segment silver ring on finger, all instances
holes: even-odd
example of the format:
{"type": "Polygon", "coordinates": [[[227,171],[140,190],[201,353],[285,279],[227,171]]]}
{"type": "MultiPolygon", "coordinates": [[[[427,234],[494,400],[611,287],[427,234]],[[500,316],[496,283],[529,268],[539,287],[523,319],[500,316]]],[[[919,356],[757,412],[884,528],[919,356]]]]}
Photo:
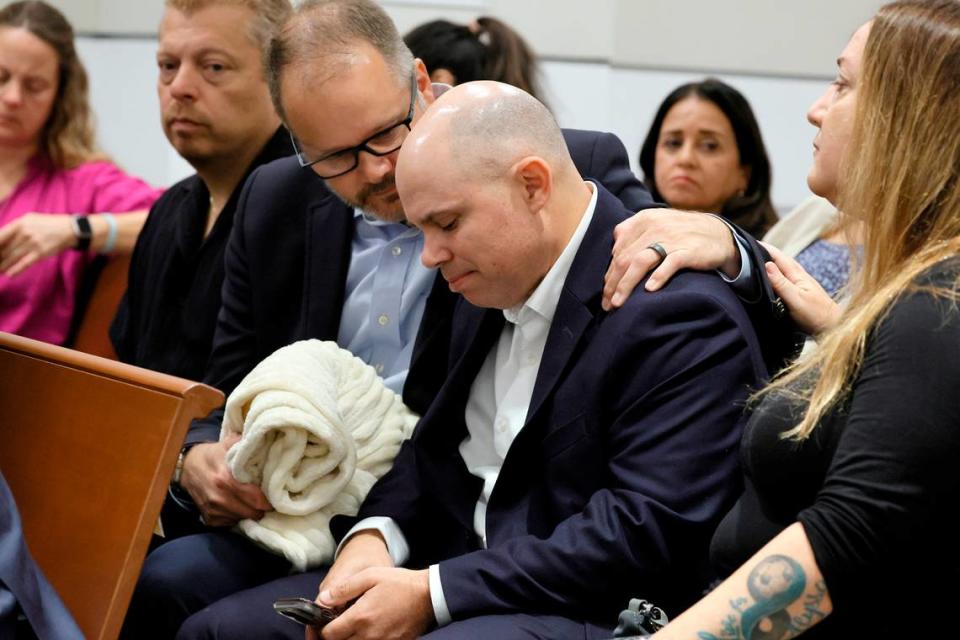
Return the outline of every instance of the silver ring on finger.
{"type": "Polygon", "coordinates": [[[647,248],[652,250],[658,254],[660,258],[658,264],[663,261],[667,257],[668,253],[664,247],[658,242],[655,242],[647,246],[647,248]]]}

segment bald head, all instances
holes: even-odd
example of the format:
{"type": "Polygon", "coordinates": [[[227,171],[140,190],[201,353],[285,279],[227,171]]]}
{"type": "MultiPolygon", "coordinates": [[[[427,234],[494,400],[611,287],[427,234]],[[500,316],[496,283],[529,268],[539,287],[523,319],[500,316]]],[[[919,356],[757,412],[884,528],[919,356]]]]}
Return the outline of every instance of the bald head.
{"type": "Polygon", "coordinates": [[[515,306],[529,296],[560,255],[583,216],[592,195],[569,156],[562,133],[548,110],[529,94],[511,86],[493,82],[464,83],[442,95],[420,119],[400,149],[395,182],[409,222],[424,230],[423,264],[439,268],[453,291],[462,293],[473,305],[505,309],[515,306]]]}
{"type": "Polygon", "coordinates": [[[435,170],[438,163],[451,163],[458,171],[458,179],[492,180],[503,177],[518,160],[531,156],[540,157],[550,165],[554,173],[559,176],[575,170],[560,129],[549,110],[540,102],[527,93],[510,85],[489,81],[480,81],[462,84],[447,91],[423,117],[404,145],[398,167],[408,162],[415,171],[419,163],[426,163],[426,170],[435,170]]]}

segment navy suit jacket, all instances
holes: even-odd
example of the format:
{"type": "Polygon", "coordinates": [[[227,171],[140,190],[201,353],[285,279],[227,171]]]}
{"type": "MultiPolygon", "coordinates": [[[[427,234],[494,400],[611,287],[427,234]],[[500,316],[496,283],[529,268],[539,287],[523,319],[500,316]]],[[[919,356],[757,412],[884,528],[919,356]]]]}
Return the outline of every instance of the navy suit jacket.
{"type": "MultiPolygon", "coordinates": [[[[353,210],[339,200],[311,170],[302,169],[294,156],[263,165],[250,176],[242,190],[226,255],[222,299],[209,368],[203,381],[229,394],[255,365],[281,347],[302,339],[336,340],[343,308],[354,226],[353,210]]],[[[438,277],[426,305],[403,394],[405,403],[418,413],[424,413],[444,380],[449,338],[449,318],[456,297],[450,293],[443,279],[438,277]]],[[[564,133],[572,158],[582,174],[600,181],[632,211],[656,206],[647,190],[632,173],[624,146],[614,134],[565,129],[564,133]]],[[[223,409],[193,423],[185,444],[218,440],[223,409]]]]}
{"type": "Polygon", "coordinates": [[[26,545],[16,504],[4,477],[0,472],[0,638],[14,638],[16,633],[15,629],[17,613],[22,610],[34,632],[40,639],[58,639],[67,640],[82,639],[83,635],[60,599],[35,563],[26,545]]]}
{"type": "Polygon", "coordinates": [[[613,227],[632,213],[601,188],[597,208],[565,282],[547,340],[525,424],[509,450],[487,508],[487,549],[479,549],[472,521],[482,482],[468,472],[457,449],[467,434],[464,413],[472,383],[505,324],[502,311],[477,308],[460,299],[454,315],[448,379],[389,472],[372,489],[356,518],[337,517],[332,525],[341,536],[357,519],[376,515],[395,519],[411,548],[410,567],[438,563],[445,597],[454,620],[485,614],[516,612],[557,614],[608,625],[631,597],[641,596],[677,613],[697,599],[709,577],[707,552],[712,531],[740,492],[737,458],[744,400],[766,371],[757,339],[743,305],[718,275],[684,272],[654,295],[638,289],[621,309],[608,314],[600,308],[602,285],[611,250],[613,227]]]}

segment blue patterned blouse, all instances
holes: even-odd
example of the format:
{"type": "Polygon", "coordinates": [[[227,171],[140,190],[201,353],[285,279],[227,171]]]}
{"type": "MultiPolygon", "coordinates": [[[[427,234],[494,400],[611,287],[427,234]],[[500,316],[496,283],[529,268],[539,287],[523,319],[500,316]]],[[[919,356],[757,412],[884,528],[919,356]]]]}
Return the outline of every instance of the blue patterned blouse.
{"type": "Polygon", "coordinates": [[[819,239],[809,245],[797,255],[796,259],[800,264],[832,297],[836,298],[839,289],[845,285],[849,277],[850,265],[850,254],[847,244],[834,243],[819,239]]]}

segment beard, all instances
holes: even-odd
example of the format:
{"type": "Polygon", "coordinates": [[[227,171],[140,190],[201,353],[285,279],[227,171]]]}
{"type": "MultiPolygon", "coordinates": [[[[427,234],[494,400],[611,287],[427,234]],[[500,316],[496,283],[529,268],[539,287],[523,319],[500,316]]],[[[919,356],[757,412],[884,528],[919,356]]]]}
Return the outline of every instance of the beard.
{"type": "Polygon", "coordinates": [[[395,189],[386,199],[380,197],[395,187],[395,178],[392,174],[379,183],[365,185],[355,196],[349,196],[338,191],[326,183],[332,193],[348,206],[359,209],[368,215],[387,222],[396,223],[406,223],[405,213],[395,189]]]}

